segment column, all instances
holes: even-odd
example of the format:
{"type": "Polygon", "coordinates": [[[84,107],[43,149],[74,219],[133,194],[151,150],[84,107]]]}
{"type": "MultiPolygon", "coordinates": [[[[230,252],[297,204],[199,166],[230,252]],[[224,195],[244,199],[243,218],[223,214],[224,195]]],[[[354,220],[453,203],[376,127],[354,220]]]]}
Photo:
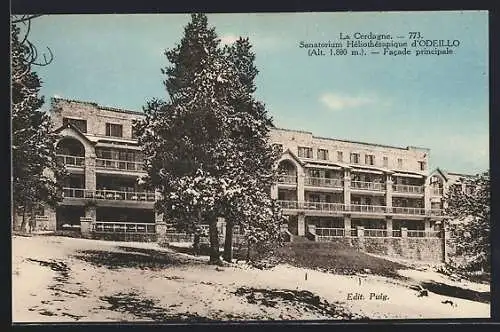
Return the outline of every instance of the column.
{"type": "Polygon", "coordinates": [[[298,170],[297,179],[297,200],[299,203],[299,207],[305,200],[305,188],[304,190],[305,175],[303,170],[298,170]]]}
{"type": "Polygon", "coordinates": [[[92,221],[96,221],[96,206],[94,205],[89,205],[85,206],[85,218],[92,219],[92,221]]]}
{"type": "Polygon", "coordinates": [[[47,218],[48,224],[48,230],[55,231],[57,227],[57,222],[56,213],[55,209],[50,207],[46,207],[44,213],[44,214],[47,218]]]}
{"type": "Polygon", "coordinates": [[[357,237],[359,240],[358,244],[360,249],[363,250],[365,249],[365,242],[364,231],[364,227],[362,226],[357,226],[357,237]]]}
{"type": "Polygon", "coordinates": [[[344,236],[350,237],[351,235],[351,216],[349,215],[345,215],[344,218],[344,236]]]}
{"type": "Polygon", "coordinates": [[[159,211],[155,211],[155,223],[160,223],[165,222],[164,219],[164,215],[163,213],[159,211]]]}
{"type": "Polygon", "coordinates": [[[351,184],[350,169],[346,168],[344,170],[344,203],[347,211],[350,206],[351,202],[351,190],[350,192],[351,184]]]}
{"type": "Polygon", "coordinates": [[[431,189],[429,184],[427,184],[427,179],[424,183],[424,208],[427,214],[430,211],[431,207],[431,189]]]}
{"type": "Polygon", "coordinates": [[[271,185],[271,187],[270,194],[272,199],[278,199],[278,186],[275,184],[271,185]]]}
{"type": "Polygon", "coordinates": [[[387,237],[392,237],[393,223],[393,221],[392,216],[386,216],[386,223],[387,237]]]}
{"type": "Polygon", "coordinates": [[[95,155],[86,155],[85,158],[85,173],[84,171],[85,179],[85,189],[95,191],[96,187],[96,160],[95,155]]]}
{"type": "Polygon", "coordinates": [[[81,217],[80,220],[80,230],[83,238],[91,238],[92,236],[92,225],[96,220],[96,207],[93,205],[88,205],[86,206],[85,207],[85,216],[81,217]]]}
{"type": "Polygon", "coordinates": [[[297,225],[298,235],[300,236],[304,236],[305,234],[305,216],[304,212],[300,212],[297,216],[297,225]]]}
{"type": "Polygon", "coordinates": [[[392,199],[393,185],[392,176],[389,174],[387,174],[386,177],[386,211],[390,213],[392,212],[392,199]]]}
{"type": "Polygon", "coordinates": [[[424,229],[426,238],[428,235],[429,237],[429,232],[431,232],[432,231],[431,226],[431,222],[430,218],[428,218],[426,217],[424,221],[424,229]]]}

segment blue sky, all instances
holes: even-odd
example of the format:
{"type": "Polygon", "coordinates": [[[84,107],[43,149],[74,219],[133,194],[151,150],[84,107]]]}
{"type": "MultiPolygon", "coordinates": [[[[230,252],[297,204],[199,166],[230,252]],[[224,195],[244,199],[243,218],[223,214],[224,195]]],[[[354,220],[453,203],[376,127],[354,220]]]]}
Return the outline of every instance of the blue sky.
{"type": "MultiPolygon", "coordinates": [[[[475,173],[489,168],[489,120],[488,15],[484,12],[297,13],[277,14],[209,14],[208,19],[223,42],[229,43],[239,36],[248,36],[256,53],[256,64],[260,72],[257,79],[257,97],[264,102],[278,127],[306,130],[320,136],[400,146],[418,146],[430,148],[430,168],[440,167],[454,172],[475,173]],[[316,57],[307,55],[307,51],[298,47],[300,42],[338,41],[339,33],[387,33],[407,36],[409,31],[419,31],[425,39],[460,40],[460,45],[453,55],[400,57],[376,55],[364,56],[316,57]]],[[[177,44],[190,17],[184,14],[151,14],[147,15],[51,15],[38,18],[32,24],[31,39],[40,50],[48,45],[56,56],[50,65],[36,69],[43,81],[42,93],[47,101],[53,96],[97,102],[102,105],[138,110],[152,97],[166,98],[160,69],[168,64],[163,52],[177,44]]]]}

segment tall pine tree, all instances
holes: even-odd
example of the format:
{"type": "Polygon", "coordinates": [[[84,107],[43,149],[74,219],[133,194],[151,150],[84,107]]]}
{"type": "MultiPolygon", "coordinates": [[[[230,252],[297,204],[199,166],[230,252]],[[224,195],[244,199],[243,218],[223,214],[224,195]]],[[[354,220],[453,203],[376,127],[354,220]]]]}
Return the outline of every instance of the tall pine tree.
{"type": "Polygon", "coordinates": [[[32,71],[32,66],[36,64],[36,50],[27,39],[29,30],[22,36],[20,27],[12,22],[11,27],[11,66],[12,74],[11,81],[12,95],[11,106],[12,142],[13,204],[16,208],[17,212],[22,214],[21,230],[24,230],[29,220],[30,230],[35,228],[35,209],[41,205],[47,205],[54,208],[62,198],[62,188],[59,181],[66,173],[64,166],[58,163],[55,157],[55,145],[57,138],[51,131],[50,116],[40,109],[43,104],[43,97],[39,96],[41,81],[36,73],[32,71]]]}
{"type": "Polygon", "coordinates": [[[240,38],[233,45],[227,46],[225,50],[228,60],[235,69],[240,86],[240,94],[231,96],[235,122],[231,129],[231,138],[237,147],[240,160],[243,166],[243,172],[239,173],[239,181],[246,184],[245,189],[240,196],[238,202],[230,202],[226,211],[226,237],[224,245],[224,259],[228,261],[232,260],[233,227],[236,223],[244,232],[249,245],[258,245],[262,247],[271,242],[279,242],[279,226],[282,221],[281,209],[270,198],[270,188],[276,180],[276,170],[274,166],[277,160],[278,156],[269,144],[269,132],[272,125],[272,119],[267,113],[263,104],[255,100],[254,93],[256,89],[254,81],[258,73],[255,63],[255,56],[248,38],[240,38]]]}
{"type": "Polygon", "coordinates": [[[166,76],[164,82],[170,101],[152,100],[144,108],[146,118],[136,125],[139,141],[143,148],[148,176],[144,179],[149,186],[160,191],[161,197],[156,204],[156,208],[164,213],[168,219],[177,221],[183,228],[191,228],[200,222],[208,223],[211,249],[210,263],[220,263],[217,220],[220,216],[241,218],[250,214],[264,216],[257,208],[266,209],[265,205],[257,203],[264,201],[261,188],[268,187],[272,180],[272,160],[266,156],[263,160],[261,150],[266,146],[269,120],[265,116],[260,118],[255,114],[264,114],[263,105],[253,100],[249,84],[244,83],[243,76],[248,74],[220,46],[214,28],[209,28],[205,14],[191,14],[191,21],[185,28],[183,37],[178,45],[164,53],[171,65],[162,71],[166,76]]]}
{"type": "Polygon", "coordinates": [[[146,166],[148,173],[145,183],[161,192],[161,199],[157,201],[156,208],[164,213],[166,217],[191,226],[204,221],[209,224],[212,263],[219,263],[219,242],[216,224],[227,198],[238,192],[238,185],[227,171],[227,166],[238,161],[234,156],[231,144],[228,140],[228,130],[231,105],[228,98],[234,90],[235,73],[224,57],[214,29],[208,27],[207,18],[202,14],[191,14],[191,21],[185,28],[183,37],[178,45],[164,54],[172,65],[162,70],[166,77],[164,82],[170,101],[153,100],[144,107],[146,115],[145,120],[137,125],[137,132],[146,157],[146,166]]]}

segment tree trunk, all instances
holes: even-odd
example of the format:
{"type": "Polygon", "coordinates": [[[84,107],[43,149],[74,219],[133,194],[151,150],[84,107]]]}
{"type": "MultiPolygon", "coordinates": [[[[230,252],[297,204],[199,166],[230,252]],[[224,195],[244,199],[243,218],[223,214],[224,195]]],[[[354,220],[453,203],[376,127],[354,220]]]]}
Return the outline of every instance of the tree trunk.
{"type": "Polygon", "coordinates": [[[250,241],[247,241],[247,262],[249,262],[251,257],[250,256],[251,245],[250,241]]]}
{"type": "Polygon", "coordinates": [[[30,211],[29,226],[29,232],[32,233],[35,229],[36,225],[36,221],[34,207],[31,207],[30,211]]]}
{"type": "Polygon", "coordinates": [[[209,221],[209,225],[210,251],[210,257],[209,264],[215,264],[220,265],[222,262],[220,258],[219,245],[219,240],[217,226],[217,218],[215,217],[210,217],[209,221]]]}
{"type": "Polygon", "coordinates": [[[226,220],[226,230],[224,248],[223,259],[228,262],[231,262],[233,257],[233,233],[234,225],[232,220],[226,220]]]}
{"type": "Polygon", "coordinates": [[[26,231],[26,201],[24,205],[23,204],[22,220],[20,228],[21,233],[26,231]]]}

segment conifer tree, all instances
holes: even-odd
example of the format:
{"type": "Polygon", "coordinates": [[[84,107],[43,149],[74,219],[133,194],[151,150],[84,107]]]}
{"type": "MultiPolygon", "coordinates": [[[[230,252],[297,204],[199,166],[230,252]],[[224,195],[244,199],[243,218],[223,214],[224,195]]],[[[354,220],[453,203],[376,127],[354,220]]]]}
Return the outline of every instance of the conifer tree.
{"type": "MultiPolygon", "coordinates": [[[[29,30],[22,37],[20,27],[13,21],[11,25],[11,67],[12,73],[11,80],[12,98],[11,102],[12,146],[12,160],[13,204],[22,215],[23,219],[20,230],[25,230],[26,222],[29,221],[30,230],[35,228],[34,210],[41,205],[47,205],[54,208],[62,198],[62,188],[59,181],[66,173],[63,166],[56,161],[55,152],[56,135],[52,133],[49,115],[40,109],[44,101],[39,95],[41,81],[36,73],[32,71],[32,65],[45,65],[49,62],[41,63],[36,62],[37,55],[36,50],[27,38],[29,30]]],[[[22,22],[28,21],[32,18],[27,17],[22,22]]]]}
{"type": "Polygon", "coordinates": [[[239,190],[228,169],[228,165],[238,162],[231,150],[232,146],[228,139],[228,132],[230,109],[229,97],[238,87],[233,86],[236,80],[234,72],[225,59],[214,29],[208,27],[207,19],[204,14],[191,14],[191,22],[184,28],[184,36],[176,47],[164,53],[172,65],[162,70],[166,77],[164,84],[168,93],[170,101],[152,100],[144,108],[146,119],[137,125],[138,137],[146,156],[147,184],[159,190],[162,196],[156,203],[156,208],[164,213],[166,217],[185,224],[208,223],[211,247],[211,263],[219,263],[219,242],[217,228],[217,218],[221,216],[224,203],[228,198],[239,190]]]}
{"type": "Polygon", "coordinates": [[[208,28],[207,17],[203,14],[192,14],[179,45],[164,53],[171,65],[161,70],[166,77],[164,83],[169,97],[167,101],[156,99],[150,101],[144,108],[146,118],[136,125],[139,141],[143,148],[148,176],[144,179],[147,185],[158,190],[162,194],[155,207],[169,219],[177,221],[183,229],[191,228],[200,223],[208,223],[211,250],[210,263],[220,263],[217,221],[219,217],[236,216],[240,218],[249,214],[265,216],[259,209],[266,209],[265,205],[259,204],[264,188],[272,182],[272,159],[267,157],[262,159],[260,150],[268,152],[267,139],[269,118],[256,116],[265,113],[263,105],[253,100],[250,87],[240,76],[249,75],[235,64],[238,56],[231,58],[220,46],[214,28],[208,28]]]}
{"type": "Polygon", "coordinates": [[[282,221],[281,208],[271,201],[270,188],[276,180],[276,171],[274,166],[278,156],[269,144],[269,131],[272,126],[272,119],[267,113],[263,104],[255,100],[254,95],[256,88],[254,81],[258,73],[255,63],[255,56],[248,38],[240,38],[232,45],[225,48],[228,60],[235,69],[241,89],[239,90],[240,94],[232,97],[231,101],[237,122],[232,125],[231,138],[237,147],[240,159],[243,163],[243,172],[239,174],[241,182],[247,184],[243,197],[240,197],[240,204],[233,202],[229,204],[226,213],[226,237],[224,247],[224,259],[231,262],[232,256],[233,228],[235,224],[241,225],[240,229],[244,230],[248,244],[267,244],[272,239],[279,240],[279,225],[282,221]]]}
{"type": "Polygon", "coordinates": [[[463,272],[467,272],[483,270],[489,272],[491,268],[490,235],[491,235],[490,211],[490,178],[489,171],[488,171],[470,178],[464,178],[462,182],[458,185],[452,185],[445,197],[447,204],[445,213],[452,236],[451,238],[455,246],[456,250],[451,260],[451,267],[463,272]],[[462,185],[463,183],[466,189],[464,191],[462,185]]]}

